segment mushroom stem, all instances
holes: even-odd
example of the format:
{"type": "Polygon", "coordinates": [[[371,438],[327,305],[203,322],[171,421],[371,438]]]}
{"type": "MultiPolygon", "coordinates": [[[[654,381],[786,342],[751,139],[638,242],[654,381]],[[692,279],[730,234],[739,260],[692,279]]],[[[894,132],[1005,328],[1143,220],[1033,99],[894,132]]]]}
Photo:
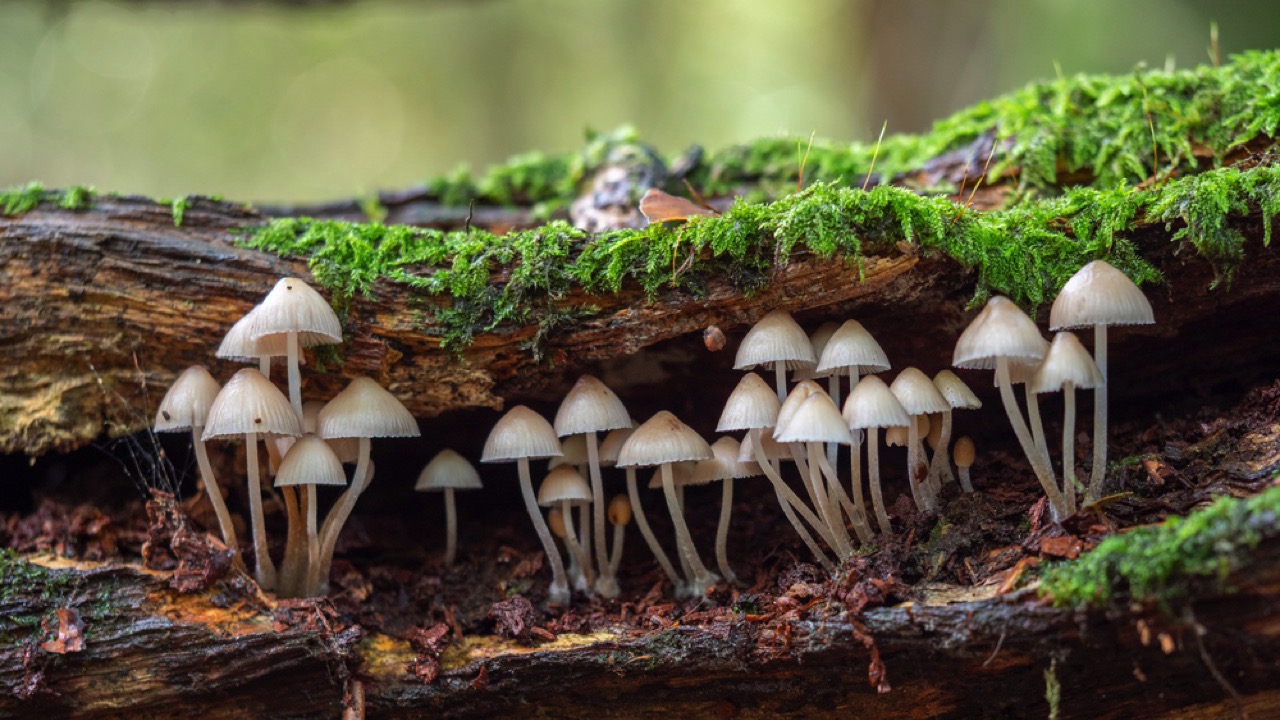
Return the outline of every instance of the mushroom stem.
{"type": "Polygon", "coordinates": [[[613,532],[613,541],[609,563],[609,569],[612,576],[616,577],[622,556],[625,537],[625,524],[614,525],[613,532]]]}
{"type": "Polygon", "coordinates": [[[819,563],[829,572],[834,572],[835,566],[795,514],[797,510],[802,512],[808,522],[832,545],[821,522],[786,484],[763,450],[761,443],[761,429],[756,428],[748,431],[752,444],[755,459],[773,486],[783,513],[819,563]]]}
{"type": "Polygon", "coordinates": [[[776,391],[780,401],[785,401],[786,395],[786,366],[785,361],[775,361],[774,365],[775,375],[776,391]]]}
{"type": "MultiPolygon", "coordinates": [[[[317,525],[318,506],[317,485],[311,484],[304,486],[305,491],[307,547],[307,566],[306,575],[310,577],[311,569],[318,566],[320,549],[317,525]]],[[[304,594],[310,595],[317,589],[309,583],[303,590],[304,594]]]]}
{"type": "MultiPolygon", "coordinates": [[[[791,443],[787,445],[791,451],[792,461],[796,464],[801,480],[801,485],[805,490],[810,502],[818,513],[823,513],[822,506],[814,486],[810,479],[809,469],[804,447],[802,443],[791,443]]],[[[835,546],[829,539],[828,544],[835,546]]]]}
{"type": "Polygon", "coordinates": [[[246,468],[248,480],[251,522],[254,541],[255,563],[255,578],[260,587],[265,590],[274,590],[277,582],[277,572],[268,550],[262,504],[262,491],[257,449],[258,432],[245,433],[246,451],[246,468]]]}
{"type": "Polygon", "coordinates": [[[201,438],[203,427],[192,426],[192,438],[202,483],[217,518],[224,543],[236,553],[234,562],[238,568],[243,569],[243,564],[239,554],[239,548],[233,522],[219,488],[207,451],[207,447],[201,438]]]}
{"type": "Polygon", "coordinates": [[[287,357],[288,387],[290,401],[300,422],[303,416],[300,390],[299,347],[299,338],[297,332],[287,332],[287,357]]]}
{"type": "Polygon", "coordinates": [[[816,442],[808,442],[806,449],[809,460],[808,472],[809,482],[813,486],[820,500],[820,508],[827,525],[831,528],[837,543],[835,549],[839,557],[843,559],[848,558],[852,553],[852,546],[842,516],[839,511],[832,503],[826,491],[825,482],[821,473],[820,464],[824,459],[822,443],[816,442]]]}
{"type": "Polygon", "coordinates": [[[312,577],[310,583],[314,594],[319,594],[323,586],[327,581],[337,540],[343,526],[353,510],[358,498],[365,490],[369,479],[369,470],[371,450],[371,440],[367,438],[359,438],[357,467],[354,472],[350,486],[344,491],[324,522],[321,539],[320,566],[311,570],[312,577]]]}
{"type": "MultiPolygon", "coordinates": [[[[593,541],[591,531],[591,509],[589,504],[578,505],[578,523],[576,527],[582,528],[582,535],[580,542],[584,552],[584,557],[579,563],[583,565],[582,576],[585,586],[577,589],[587,592],[592,590],[592,585],[597,575],[591,560],[593,541]]],[[[579,475],[585,475],[580,467],[579,468],[579,475]]]]}
{"type": "Polygon", "coordinates": [[[675,490],[673,475],[670,463],[661,463],[660,470],[664,493],[676,532],[679,550],[686,558],[691,571],[690,590],[700,596],[719,580],[718,576],[708,570],[699,558],[690,533],[679,506],[675,490]]]}
{"type": "Polygon", "coordinates": [[[299,577],[300,565],[306,545],[304,518],[301,511],[298,493],[293,486],[285,486],[280,488],[287,519],[287,528],[285,554],[279,573],[278,595],[282,597],[294,597],[300,594],[309,594],[310,587],[304,584],[300,589],[299,584],[305,583],[307,568],[303,567],[299,577]]]}
{"type": "Polygon", "coordinates": [[[957,471],[959,477],[959,481],[964,492],[969,493],[975,492],[971,482],[970,469],[969,467],[959,467],[957,471]]]}
{"type": "MultiPolygon", "coordinates": [[[[833,371],[828,377],[828,394],[838,409],[841,405],[840,402],[841,388],[839,371],[833,371]]],[[[830,443],[826,445],[826,456],[828,464],[834,467],[838,462],[838,443],[830,443]]]]}
{"type": "Polygon", "coordinates": [[[1057,521],[1067,516],[1065,500],[1058,488],[1052,469],[1048,467],[1043,455],[1039,452],[1018,407],[1010,381],[1008,359],[999,356],[996,360],[996,380],[1007,415],[1020,444],[1048,498],[1053,519],[1057,521]]]}
{"type": "MultiPolygon", "coordinates": [[[[526,508],[541,542],[546,556],[551,566],[553,577],[548,593],[548,598],[551,603],[564,604],[569,601],[570,593],[563,562],[553,537],[539,509],[532,485],[528,459],[523,457],[518,459],[517,465],[522,494],[526,508]]],[[[572,520],[562,509],[562,516],[565,520],[566,536],[572,520]]]]}
{"type": "Polygon", "coordinates": [[[733,493],[733,477],[722,480],[722,496],[719,520],[717,528],[716,543],[716,555],[718,567],[727,583],[738,585],[738,579],[728,563],[727,550],[727,539],[732,509],[733,493]]]}
{"type": "Polygon", "coordinates": [[[857,508],[859,508],[866,519],[870,530],[874,534],[876,529],[871,524],[870,517],[866,510],[866,504],[862,486],[861,467],[861,430],[853,429],[852,433],[852,442],[850,446],[851,480],[851,486],[852,498],[857,508]]]}
{"type": "Polygon", "coordinates": [[[837,472],[824,458],[820,457],[818,463],[821,471],[826,479],[828,496],[835,496],[839,506],[848,515],[860,543],[869,543],[873,538],[873,534],[867,522],[865,510],[853,502],[840,484],[837,472]]]}
{"type": "Polygon", "coordinates": [[[565,542],[572,554],[578,558],[581,565],[589,574],[590,566],[589,561],[586,557],[583,547],[578,542],[576,529],[572,520],[572,508],[568,500],[562,500],[560,503],[562,517],[569,518],[565,523],[565,542]]]}
{"type": "Polygon", "coordinates": [[[1038,395],[1031,390],[1030,383],[1026,383],[1023,388],[1028,409],[1028,421],[1036,448],[1042,454],[1046,463],[1051,467],[1051,462],[1038,403],[1038,395]]]}
{"type": "Polygon", "coordinates": [[[445,487],[444,491],[446,518],[446,527],[447,539],[445,559],[445,565],[452,565],[456,558],[456,542],[457,528],[454,488],[445,487]]]}
{"type": "Polygon", "coordinates": [[[951,410],[947,410],[942,413],[942,423],[938,443],[930,464],[929,477],[935,492],[940,494],[943,481],[954,482],[955,478],[951,469],[949,448],[952,431],[952,422],[953,416],[951,410]]]}
{"type": "Polygon", "coordinates": [[[909,485],[918,511],[922,512],[934,509],[928,495],[927,488],[921,487],[926,476],[919,466],[919,436],[918,427],[916,422],[917,416],[911,415],[908,431],[908,444],[907,473],[909,485]]]}
{"type": "Polygon", "coordinates": [[[1107,350],[1107,325],[1096,325],[1095,330],[1095,339],[1094,358],[1102,377],[1102,382],[1094,387],[1094,409],[1093,454],[1090,481],[1086,496],[1087,503],[1095,503],[1101,498],[1103,486],[1105,482],[1108,445],[1108,427],[1107,404],[1108,387],[1107,350]]]}
{"type": "Polygon", "coordinates": [[[658,542],[646,519],[638,494],[635,467],[625,467],[628,494],[633,510],[634,517],[644,539],[670,581],[675,588],[679,588],[684,582],[674,569],[669,559],[658,542]]]}
{"type": "Polygon", "coordinates": [[[262,375],[268,379],[270,379],[271,367],[271,356],[261,356],[259,359],[259,368],[262,375]]]}
{"type": "Polygon", "coordinates": [[[1063,384],[1062,390],[1064,394],[1064,419],[1062,452],[1064,493],[1069,511],[1074,513],[1076,509],[1075,464],[1074,451],[1074,428],[1076,420],[1075,393],[1075,383],[1069,380],[1063,384]]]}
{"type": "Polygon", "coordinates": [[[598,570],[598,577],[595,583],[595,590],[605,598],[616,598],[620,590],[611,570],[606,538],[606,523],[605,502],[598,450],[597,433],[593,431],[585,434],[593,498],[593,511],[596,566],[598,570]]]}
{"type": "Polygon", "coordinates": [[[843,554],[840,548],[842,540],[847,545],[849,539],[847,532],[842,523],[836,523],[839,527],[834,527],[827,519],[827,496],[821,480],[815,483],[808,460],[806,446],[802,443],[789,443],[793,458],[797,466],[801,480],[808,493],[817,513],[821,513],[821,516],[814,514],[815,518],[822,517],[814,527],[826,528],[827,532],[824,538],[833,549],[843,558],[843,554]]]}
{"type": "Polygon", "coordinates": [[[882,491],[880,483],[878,449],[878,428],[874,427],[867,428],[868,436],[867,448],[868,452],[868,465],[870,493],[877,518],[882,533],[887,534],[892,533],[892,528],[882,495],[882,491]]]}

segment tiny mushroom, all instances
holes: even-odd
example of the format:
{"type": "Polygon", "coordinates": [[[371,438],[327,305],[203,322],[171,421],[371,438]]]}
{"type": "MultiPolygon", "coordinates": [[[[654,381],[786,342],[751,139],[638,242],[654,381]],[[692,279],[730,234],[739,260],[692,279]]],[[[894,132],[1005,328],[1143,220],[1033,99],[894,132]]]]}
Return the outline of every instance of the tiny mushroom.
{"type": "Polygon", "coordinates": [[[868,375],[861,380],[846,399],[841,416],[852,431],[867,430],[869,485],[875,512],[882,533],[892,533],[892,528],[884,501],[880,482],[877,432],[879,428],[905,427],[911,424],[912,420],[894,394],[884,382],[874,375],[868,375]]]}
{"type": "Polygon", "coordinates": [[[281,335],[285,336],[288,371],[289,398],[298,417],[302,416],[299,363],[300,347],[342,343],[341,323],[327,301],[309,285],[297,278],[282,278],[254,312],[247,332],[251,340],[259,340],[267,336],[281,335]]]}
{"type": "Polygon", "coordinates": [[[446,529],[447,539],[445,559],[446,565],[452,565],[456,557],[456,511],[454,493],[458,490],[474,490],[482,488],[482,483],[478,473],[471,463],[451,449],[444,449],[432,458],[422,470],[414,489],[421,492],[442,492],[444,496],[446,515],[446,529]]]}
{"type": "Polygon", "coordinates": [[[1100,498],[1105,476],[1108,443],[1107,412],[1108,367],[1107,358],[1107,326],[1154,324],[1154,315],[1150,304],[1141,291],[1125,274],[1103,260],[1095,260],[1086,265],[1068,280],[1055,300],[1050,313],[1050,331],[1093,327],[1095,331],[1094,359],[1102,377],[1102,382],[1095,386],[1093,450],[1093,459],[1087,500],[1094,503],[1100,498]]]}
{"type": "Polygon", "coordinates": [[[538,504],[544,507],[559,507],[565,532],[564,539],[571,553],[578,556],[580,565],[590,577],[592,567],[577,539],[577,535],[572,518],[571,508],[591,502],[592,496],[591,489],[576,469],[568,465],[561,465],[551,470],[544,479],[539,489],[537,498],[538,504]]]}
{"type": "Polygon", "coordinates": [[[750,329],[740,344],[735,358],[734,369],[742,370],[771,365],[775,373],[777,400],[782,401],[786,395],[786,371],[790,369],[813,368],[817,362],[810,340],[788,312],[776,310],[765,315],[750,329]]]}
{"type": "Polygon", "coordinates": [[[922,457],[920,441],[921,437],[919,420],[923,419],[927,423],[927,414],[950,411],[951,406],[926,374],[913,367],[908,367],[900,372],[889,388],[912,419],[908,427],[908,478],[918,509],[922,511],[937,509],[937,499],[927,481],[928,467],[922,457]]]}
{"type": "Polygon", "coordinates": [[[727,554],[727,538],[733,503],[733,480],[762,475],[763,471],[756,462],[739,462],[740,443],[735,439],[724,435],[711,444],[712,458],[700,461],[695,466],[689,484],[703,484],[720,481],[722,485],[721,507],[716,537],[716,553],[717,563],[723,577],[731,584],[738,584],[738,578],[729,565],[727,554]]]}
{"type": "MultiPolygon", "coordinates": [[[[635,466],[624,468],[630,505],[639,529],[648,546],[675,589],[685,584],[683,580],[677,572],[653,532],[647,520],[639,498],[635,466]]],[[[619,452],[622,446],[634,431],[632,427],[610,431],[600,445],[600,457],[602,465],[616,465],[619,452]]]]}
{"type": "MultiPolygon", "coordinates": [[[[840,485],[832,470],[823,474],[822,467],[826,460],[823,445],[828,443],[847,444],[851,442],[850,430],[833,401],[820,389],[806,397],[788,418],[779,413],[779,423],[774,436],[780,442],[805,444],[809,463],[809,482],[817,496],[820,509],[836,540],[835,550],[843,558],[851,557],[853,550],[838,503],[840,485]]],[[[861,518],[854,513],[855,523],[861,518]]]]}
{"type": "Polygon", "coordinates": [[[1075,414],[1075,388],[1092,389],[1103,382],[1100,370],[1076,336],[1069,332],[1058,332],[1045,359],[1027,386],[1035,393],[1055,392],[1061,390],[1064,394],[1064,415],[1062,453],[1064,494],[1070,511],[1076,510],[1074,442],[1075,414]]]}
{"type": "Polygon", "coordinates": [[[930,469],[930,478],[935,484],[935,491],[939,489],[943,478],[952,479],[948,456],[953,420],[952,411],[956,409],[981,409],[982,403],[969,387],[956,374],[947,368],[938,372],[933,379],[934,385],[949,404],[949,408],[941,412],[940,428],[936,428],[931,425],[930,438],[937,436],[936,441],[930,440],[934,453],[930,469]]]}
{"type": "Polygon", "coordinates": [[[314,567],[320,562],[317,522],[317,508],[316,485],[332,485],[341,486],[346,484],[346,475],[337,456],[325,441],[313,434],[306,434],[293,444],[283,458],[275,479],[276,487],[301,487],[304,497],[307,552],[305,556],[301,554],[291,559],[286,556],[286,563],[292,562],[301,566],[305,557],[305,570],[301,567],[282,570],[282,577],[288,576],[295,579],[291,587],[282,587],[282,592],[287,595],[308,595],[316,592],[318,588],[308,585],[298,586],[297,579],[310,577],[309,568],[314,567]]]}
{"type": "Polygon", "coordinates": [[[965,492],[970,493],[974,492],[970,475],[970,468],[976,458],[976,451],[974,443],[970,437],[962,436],[955,441],[953,449],[953,460],[958,469],[959,481],[965,492]]]}
{"type": "Polygon", "coordinates": [[[625,537],[625,528],[630,522],[633,516],[631,503],[626,495],[618,494],[611,499],[608,505],[608,519],[613,528],[613,543],[611,551],[609,566],[610,572],[616,577],[622,556],[625,537]]]}

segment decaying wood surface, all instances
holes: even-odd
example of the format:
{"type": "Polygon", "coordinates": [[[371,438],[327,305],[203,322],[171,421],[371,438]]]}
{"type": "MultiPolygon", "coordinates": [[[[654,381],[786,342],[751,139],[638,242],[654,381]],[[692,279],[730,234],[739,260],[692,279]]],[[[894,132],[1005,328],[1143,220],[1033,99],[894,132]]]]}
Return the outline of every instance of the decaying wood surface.
{"type": "MultiPolygon", "coordinates": [[[[176,228],[169,207],[143,199],[102,197],[87,211],[66,211],[47,206],[0,223],[0,452],[36,454],[74,449],[108,432],[117,434],[144,428],[163,389],[186,365],[215,363],[212,354],[225,331],[283,275],[310,277],[303,263],[236,246],[235,239],[267,219],[244,207],[195,199],[176,228]]],[[[303,372],[311,397],[328,397],[351,376],[368,373],[384,383],[421,419],[468,406],[498,409],[511,400],[554,397],[581,367],[622,359],[658,342],[696,334],[711,323],[734,333],[774,307],[799,312],[803,318],[856,316],[869,326],[890,328],[880,339],[892,357],[943,357],[966,320],[975,277],[949,259],[921,255],[906,245],[898,255],[866,258],[862,282],[844,259],[819,260],[801,255],[787,259],[766,291],[748,299],[714,277],[704,298],[670,290],[649,301],[637,288],[602,297],[566,297],[566,306],[597,305],[601,312],[560,330],[549,340],[551,362],[536,361],[524,347],[537,328],[511,327],[477,337],[460,361],[441,349],[427,309],[434,300],[389,282],[376,285],[370,298],[356,298],[347,324],[346,364],[323,373],[303,372]],[[906,325],[926,330],[925,335],[897,332],[906,325]]],[[[1117,368],[1130,358],[1169,378],[1162,389],[1212,370],[1229,379],[1251,366],[1272,367],[1280,351],[1251,339],[1280,331],[1280,318],[1272,311],[1280,297],[1280,265],[1273,252],[1254,242],[1233,286],[1209,291],[1213,270],[1192,251],[1170,244],[1165,227],[1144,227],[1135,233],[1145,255],[1161,268],[1169,284],[1150,291],[1160,325],[1133,331],[1113,341],[1117,368]]],[[[1257,218],[1241,223],[1246,233],[1261,234],[1257,218]]]]}
{"type": "Polygon", "coordinates": [[[524,648],[502,640],[445,652],[443,674],[425,685],[409,670],[415,655],[404,641],[362,636],[359,628],[331,627],[297,609],[291,627],[269,600],[223,591],[185,597],[170,591],[166,575],[129,567],[81,565],[45,560],[57,568],[49,578],[0,596],[0,610],[7,616],[48,617],[43,626],[16,633],[0,647],[0,717],[154,718],[188,716],[198,707],[201,718],[337,717],[356,680],[360,683],[368,717],[625,716],[676,713],[682,717],[870,716],[892,718],[1049,717],[1046,683],[1060,684],[1059,718],[1233,718],[1241,707],[1258,719],[1280,713],[1274,670],[1280,663],[1280,540],[1274,538],[1258,547],[1251,569],[1231,578],[1232,594],[1206,590],[1174,619],[1152,608],[1109,613],[1052,609],[1024,594],[942,604],[873,609],[860,617],[861,628],[838,616],[824,622],[740,622],[714,631],[684,626],[646,636],[564,636],[544,648],[524,648]],[[878,694],[867,678],[871,652],[861,639],[872,636],[893,691],[878,694]],[[59,646],[58,609],[75,611],[82,645],[59,646]]]}

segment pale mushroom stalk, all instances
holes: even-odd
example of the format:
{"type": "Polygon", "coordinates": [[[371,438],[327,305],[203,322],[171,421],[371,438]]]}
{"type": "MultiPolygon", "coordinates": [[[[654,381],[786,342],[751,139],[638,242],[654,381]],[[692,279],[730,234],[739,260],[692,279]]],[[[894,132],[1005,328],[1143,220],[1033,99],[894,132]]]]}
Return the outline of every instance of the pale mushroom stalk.
{"type": "Polygon", "coordinates": [[[763,450],[761,437],[762,431],[759,427],[748,431],[752,442],[755,459],[773,486],[783,513],[816,559],[829,572],[834,572],[835,566],[798,518],[795,511],[800,510],[805,516],[805,520],[810,523],[829,544],[833,546],[820,520],[803,503],[786,484],[763,450]]]}
{"type": "MultiPolygon", "coordinates": [[[[297,332],[287,332],[287,364],[289,399],[300,420],[302,419],[302,403],[300,391],[301,380],[300,376],[299,357],[300,353],[299,344],[299,337],[297,332]]],[[[270,358],[264,358],[268,363],[270,358]]]]}
{"type": "Polygon", "coordinates": [[[849,517],[859,541],[864,544],[871,542],[874,534],[867,522],[865,511],[861,506],[855,503],[843,489],[840,483],[838,475],[834,467],[823,458],[819,458],[819,467],[827,482],[827,488],[829,496],[834,495],[839,505],[849,517]]]}
{"type": "Polygon", "coordinates": [[[908,475],[908,480],[914,501],[919,511],[927,511],[935,509],[929,497],[928,490],[924,485],[925,477],[921,469],[919,454],[920,450],[919,446],[920,438],[915,416],[912,416],[908,429],[908,457],[907,461],[908,475]]]}
{"type": "MultiPolygon", "coordinates": [[[[297,596],[300,589],[303,595],[309,590],[309,585],[299,589],[299,581],[305,581],[308,570],[306,567],[298,568],[303,559],[306,545],[304,520],[300,507],[298,495],[293,486],[284,486],[280,488],[287,519],[287,532],[284,558],[279,571],[279,583],[278,594],[285,597],[297,596]]],[[[269,439],[266,444],[272,444],[269,439]]]]}
{"type": "Polygon", "coordinates": [[[213,507],[217,518],[224,543],[232,550],[236,552],[236,565],[241,566],[239,555],[238,542],[231,516],[218,487],[213,469],[207,453],[207,447],[201,438],[204,426],[192,426],[192,438],[200,474],[205,490],[213,507]]]}
{"type": "MultiPolygon", "coordinates": [[[[307,546],[307,577],[311,578],[311,569],[318,566],[320,549],[317,525],[318,506],[317,485],[305,485],[305,490],[307,546]]],[[[316,593],[318,589],[315,583],[308,583],[307,588],[308,594],[316,593]]]]}
{"type": "Polygon", "coordinates": [[[584,573],[587,577],[588,583],[592,582],[591,573],[591,567],[582,545],[578,542],[576,530],[572,521],[572,508],[568,499],[560,502],[562,517],[566,518],[565,523],[565,542],[572,554],[578,558],[579,563],[584,569],[584,573]]]}
{"type": "MultiPolygon", "coordinates": [[[[836,406],[839,407],[841,400],[840,396],[841,386],[839,372],[832,372],[828,377],[828,394],[836,406]]],[[[838,451],[839,445],[835,443],[830,443],[826,445],[826,456],[828,464],[834,467],[838,461],[838,451]]]]}
{"type": "MultiPolygon", "coordinates": [[[[593,544],[591,530],[591,510],[589,504],[578,505],[578,514],[577,527],[582,528],[582,538],[580,542],[583,549],[583,559],[579,561],[583,566],[582,577],[587,586],[580,588],[588,593],[591,589],[591,583],[596,576],[595,569],[591,562],[592,548],[593,544]]],[[[582,474],[581,467],[578,474],[582,474]]]]}
{"type": "Polygon", "coordinates": [[[807,458],[808,451],[803,443],[788,443],[801,478],[802,483],[808,491],[816,509],[821,516],[814,514],[819,526],[827,528],[827,533],[824,537],[828,543],[840,556],[845,557],[842,547],[848,547],[849,537],[846,529],[840,519],[839,514],[835,512],[835,522],[834,526],[827,519],[830,506],[825,487],[820,477],[816,481],[807,458]]]}
{"type": "Polygon", "coordinates": [[[805,455],[806,451],[802,443],[788,443],[793,462],[795,463],[801,479],[801,484],[808,496],[810,502],[819,514],[824,514],[822,503],[811,480],[807,461],[805,455]]]}
{"type": "Polygon", "coordinates": [[[1076,418],[1075,395],[1075,385],[1073,381],[1068,381],[1063,384],[1062,390],[1064,395],[1064,421],[1062,447],[1063,477],[1064,492],[1069,511],[1074,513],[1076,509],[1075,465],[1074,448],[1074,429],[1076,418]]]}
{"type": "Polygon", "coordinates": [[[593,498],[593,511],[595,552],[596,564],[599,573],[598,588],[599,592],[606,597],[616,597],[619,589],[611,567],[606,538],[606,501],[604,496],[597,437],[597,432],[587,432],[586,437],[588,461],[593,498]]]}
{"type": "Polygon", "coordinates": [[[738,578],[729,565],[727,553],[727,539],[732,509],[733,493],[733,477],[727,477],[722,482],[722,495],[720,513],[716,537],[716,553],[717,563],[723,577],[729,584],[734,585],[738,584],[738,578]]]}
{"type": "Polygon", "coordinates": [[[457,529],[456,508],[453,488],[446,487],[443,491],[446,511],[446,527],[447,539],[445,559],[446,565],[452,565],[456,559],[457,529]]]}
{"type": "Polygon", "coordinates": [[[676,572],[671,562],[657,540],[645,516],[638,493],[635,467],[627,467],[625,470],[628,493],[637,525],[650,549],[674,587],[678,588],[682,586],[684,582],[676,572]]]}
{"type": "Polygon", "coordinates": [[[1036,448],[1045,457],[1045,462],[1051,464],[1046,438],[1040,413],[1037,394],[1032,391],[1030,383],[1025,383],[1024,388],[1024,394],[1028,409],[1028,421],[1036,448]]]}
{"type": "Polygon", "coordinates": [[[719,580],[718,576],[708,570],[703,564],[698,556],[690,533],[679,506],[670,462],[660,464],[660,470],[665,498],[674,523],[680,552],[685,556],[691,571],[690,586],[700,596],[719,580]]]}
{"type": "Polygon", "coordinates": [[[1095,328],[1094,360],[1102,376],[1102,381],[1094,389],[1094,411],[1093,450],[1090,482],[1086,494],[1086,502],[1095,504],[1101,497],[1102,488],[1105,481],[1107,456],[1108,436],[1107,398],[1108,392],[1107,347],[1107,324],[1097,324],[1095,328]]]}
{"type": "Polygon", "coordinates": [[[969,467],[959,467],[957,470],[960,483],[964,492],[969,493],[974,493],[975,491],[972,485],[971,476],[969,467]]]}
{"type": "Polygon", "coordinates": [[[852,547],[843,518],[838,508],[832,504],[831,498],[827,495],[824,478],[821,472],[820,464],[825,460],[821,442],[806,442],[808,456],[811,461],[808,467],[810,483],[814,486],[821,501],[821,511],[828,525],[832,530],[837,542],[836,551],[840,558],[848,558],[852,553],[852,547]]]}
{"type": "Polygon", "coordinates": [[[939,492],[943,482],[953,482],[955,478],[951,471],[949,450],[952,431],[952,410],[942,411],[942,421],[938,444],[930,463],[929,478],[934,484],[935,490],[939,492]]]}
{"type": "Polygon", "coordinates": [[[625,532],[626,526],[620,524],[614,526],[613,535],[613,542],[610,555],[609,564],[610,573],[616,578],[617,573],[620,566],[625,538],[625,532]]]}
{"type": "Polygon", "coordinates": [[[892,532],[892,528],[882,495],[879,470],[878,445],[878,427],[867,427],[868,437],[867,447],[868,455],[869,487],[874,509],[880,526],[881,532],[887,534],[892,532]]]}
{"type": "Polygon", "coordinates": [[[1002,356],[996,358],[996,378],[1006,413],[1020,444],[1048,498],[1052,516],[1055,521],[1064,518],[1068,515],[1065,499],[1057,486],[1057,482],[1052,469],[1048,467],[1044,457],[1038,450],[1019,409],[1010,380],[1008,359],[1002,356]]]}
{"type": "Polygon", "coordinates": [[[245,433],[246,453],[246,469],[248,480],[251,522],[254,541],[255,563],[255,580],[265,591],[275,589],[277,582],[277,571],[268,551],[262,503],[262,491],[257,448],[258,432],[245,433]]]}
{"type": "Polygon", "coordinates": [[[774,363],[776,390],[777,394],[780,401],[785,400],[787,394],[786,389],[786,365],[784,361],[777,361],[774,363]]]}
{"type": "Polygon", "coordinates": [[[327,516],[321,538],[320,565],[311,571],[311,587],[317,589],[327,581],[337,540],[342,528],[352,512],[359,497],[365,490],[369,479],[369,470],[371,451],[371,438],[360,437],[357,463],[350,486],[342,493],[337,503],[327,516]]]}
{"type": "MultiPolygon", "coordinates": [[[[568,601],[570,593],[564,565],[559,550],[540,510],[533,490],[528,458],[522,457],[516,461],[523,499],[552,569],[553,579],[549,589],[549,600],[554,603],[564,603],[568,601]]],[[[567,532],[572,520],[566,513],[564,517],[567,532]]]]}

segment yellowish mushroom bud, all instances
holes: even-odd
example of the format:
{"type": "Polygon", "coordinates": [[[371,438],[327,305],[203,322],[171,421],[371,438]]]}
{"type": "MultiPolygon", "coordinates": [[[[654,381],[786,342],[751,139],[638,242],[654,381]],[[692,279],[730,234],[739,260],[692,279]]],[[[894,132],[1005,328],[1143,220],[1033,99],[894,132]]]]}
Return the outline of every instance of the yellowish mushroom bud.
{"type": "Polygon", "coordinates": [[[613,497],[608,506],[607,512],[610,523],[615,526],[621,526],[629,524],[632,518],[632,510],[630,502],[627,496],[622,494],[618,494],[613,497]]]}

